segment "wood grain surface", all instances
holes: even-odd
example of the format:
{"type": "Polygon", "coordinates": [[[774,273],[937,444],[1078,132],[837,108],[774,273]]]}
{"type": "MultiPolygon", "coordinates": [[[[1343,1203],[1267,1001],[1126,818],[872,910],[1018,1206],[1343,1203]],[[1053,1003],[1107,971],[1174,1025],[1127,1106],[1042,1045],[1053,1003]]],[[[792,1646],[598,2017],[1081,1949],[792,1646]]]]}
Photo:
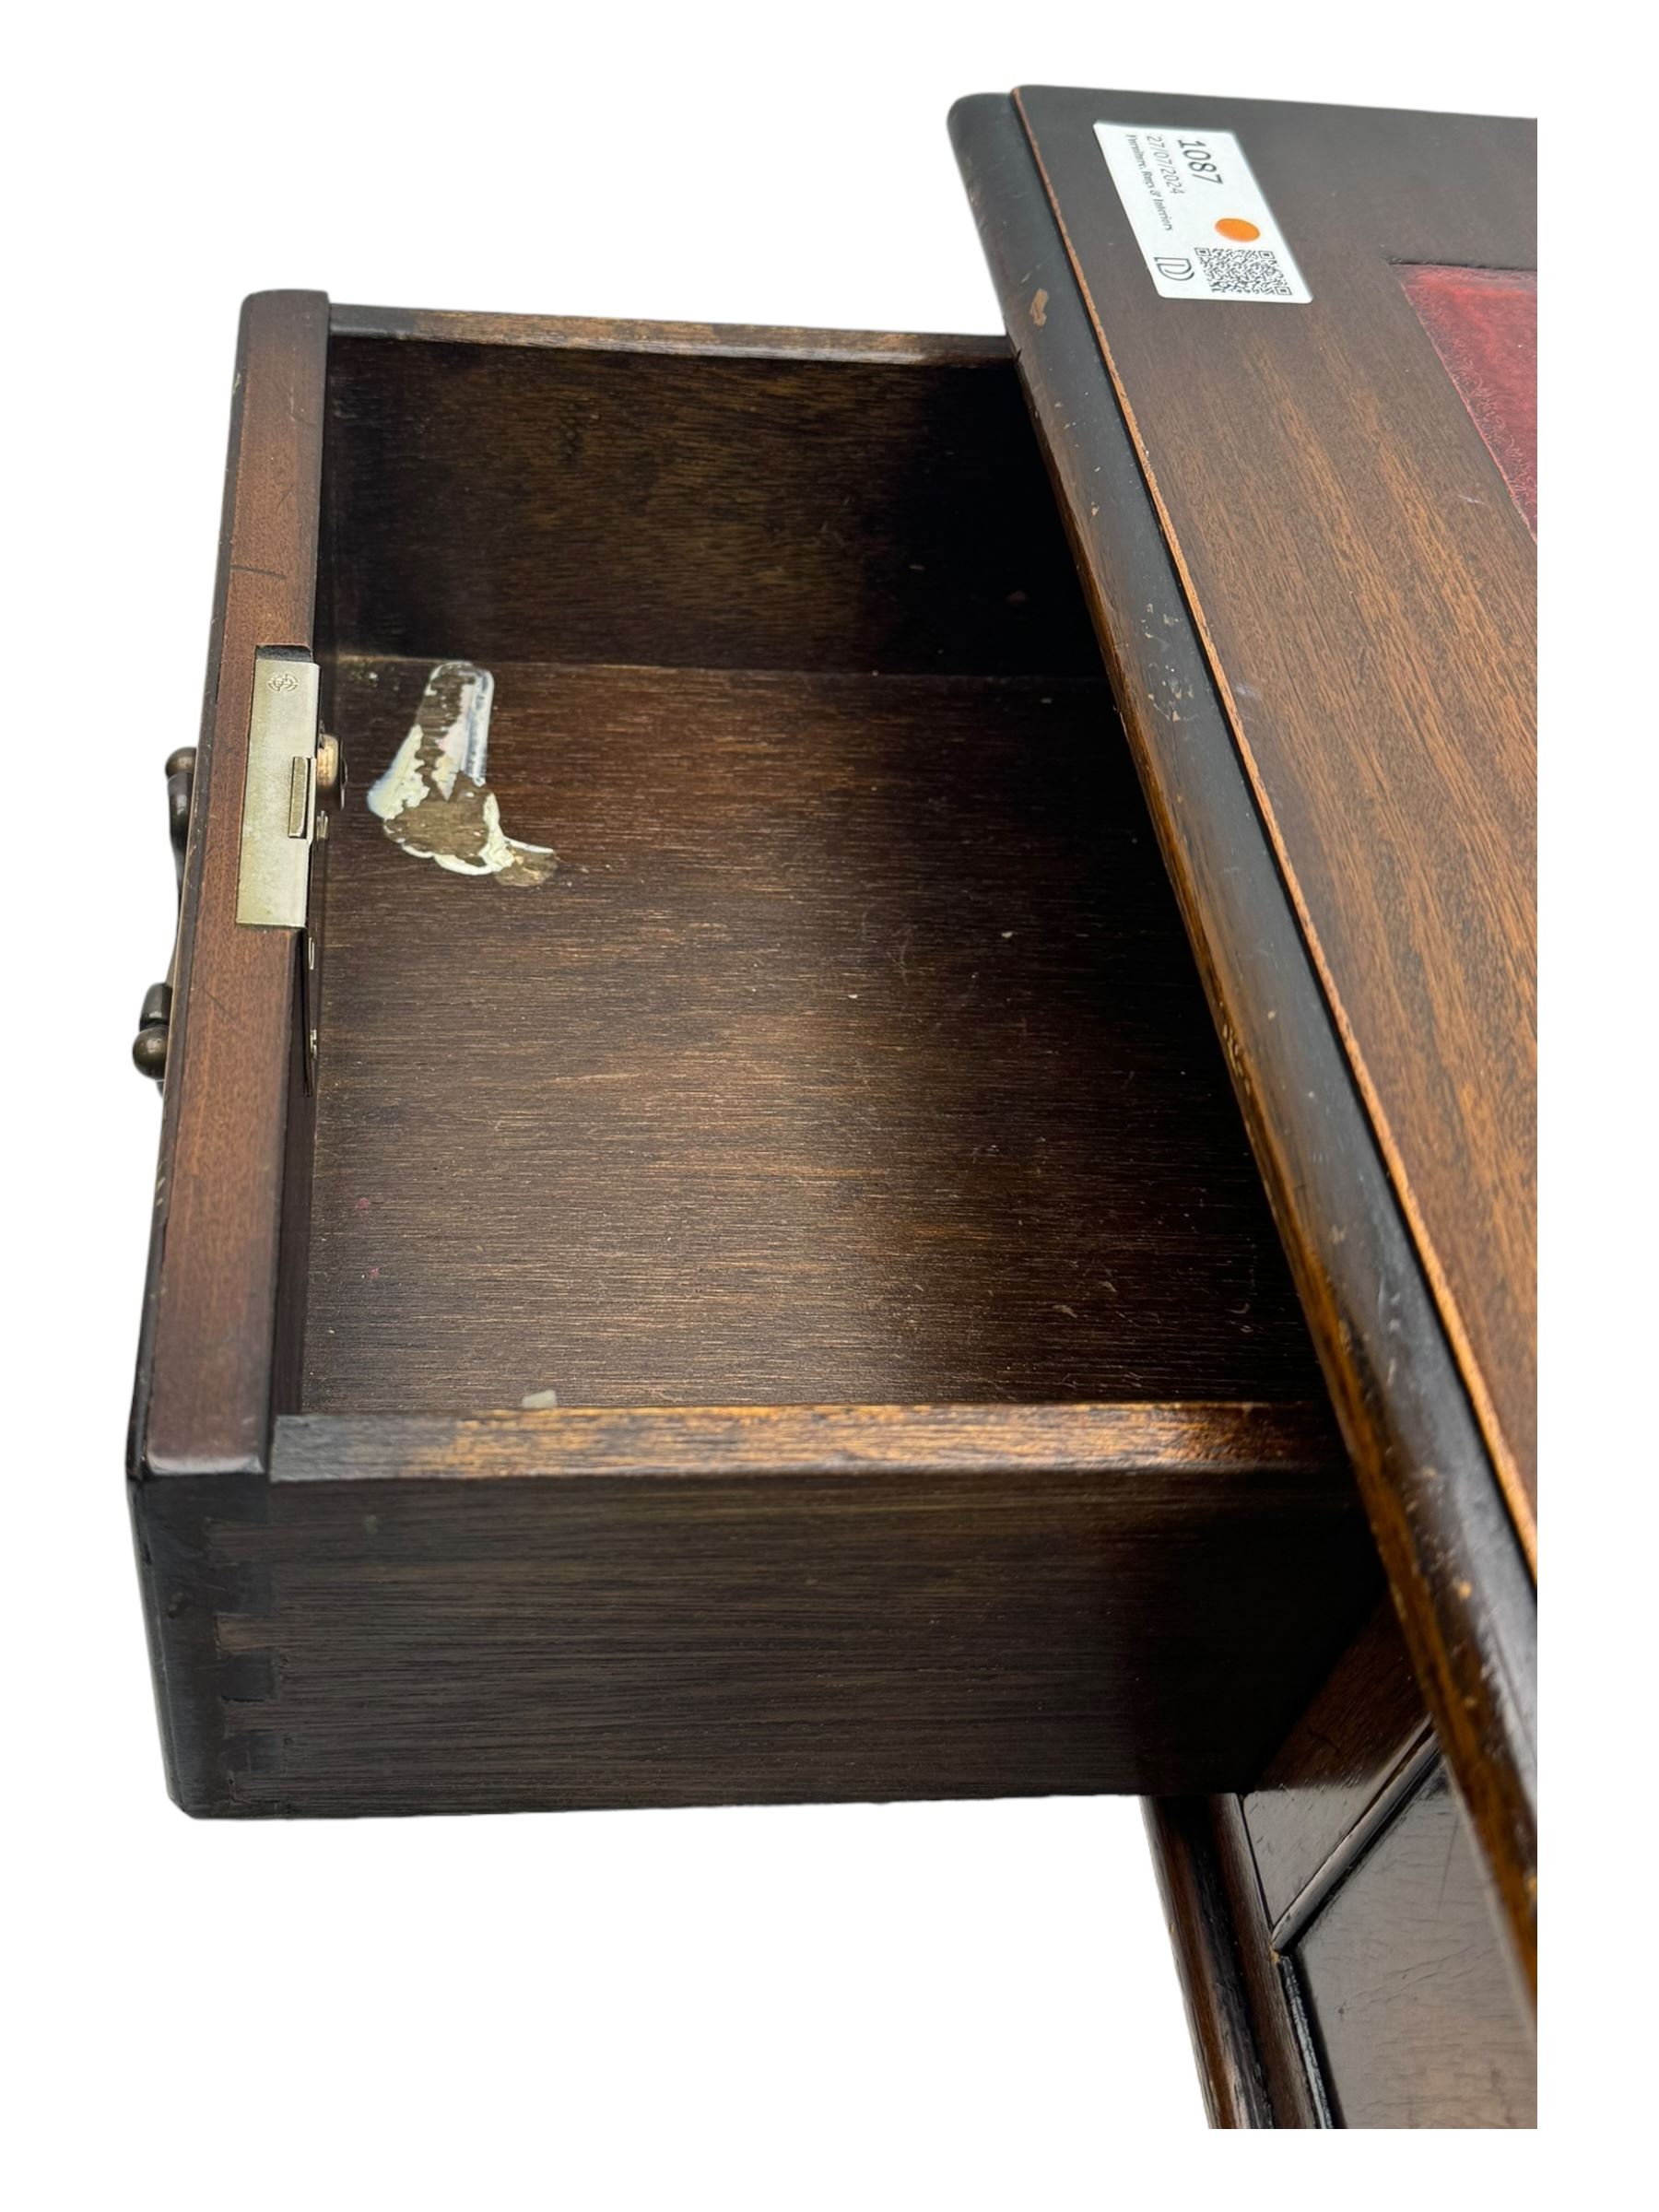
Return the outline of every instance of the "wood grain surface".
{"type": "Polygon", "coordinates": [[[1524,270],[1534,265],[1533,127],[1522,122],[1035,88],[1017,97],[1278,859],[1527,1546],[1535,1520],[1535,559],[1528,529],[1401,287],[1394,264],[1434,262],[1524,270]],[[1236,131],[1314,296],[1311,307],[1166,301],[1157,297],[1093,136],[1095,119],[1236,131]]]}
{"type": "Polygon", "coordinates": [[[486,1480],[612,1476],[892,1472],[1015,1476],[1019,1469],[1160,1473],[1172,1480],[1182,1468],[1207,1473],[1231,1468],[1325,1473],[1335,1491],[1345,1491],[1339,1445],[1323,1407],[1293,1406],[1119,1403],[1030,1406],[877,1406],[519,1410],[465,1417],[304,1415],[283,1417],[276,1425],[271,1474],[274,1481],[409,1479],[486,1480]]]}
{"type": "Polygon", "coordinates": [[[951,117],[957,148],[1090,595],[1126,729],[1241,1105],[1392,1584],[1417,1676],[1455,1771],[1524,1962],[1535,1957],[1535,1589],[1514,1523],[1269,841],[1214,675],[1023,126],[1009,100],[986,95],[959,103],[951,117]]]}
{"type": "Polygon", "coordinates": [[[1394,1803],[1416,1762],[1427,1762],[1433,1747],[1432,1732],[1390,1599],[1384,1599],[1277,1753],[1241,1808],[1275,1938],[1287,1942],[1292,1917],[1305,1918],[1369,1838],[1374,1816],[1394,1803]]]}
{"type": "MultiPolygon", "coordinates": [[[[559,853],[552,881],[531,891],[446,873],[403,852],[359,803],[330,841],[328,999],[321,1061],[304,1405],[309,1410],[456,1414],[508,1406],[551,1388],[564,1406],[1318,1396],[1315,1369],[1136,788],[1100,680],[873,677],[500,664],[489,770],[508,828],[559,853]]],[[[425,663],[340,660],[335,720],[364,780],[392,756],[421,693],[425,663]]]]}
{"type": "Polygon", "coordinates": [[[898,339],[889,352],[803,333],[695,351],[698,335],[667,328],[642,346],[594,343],[594,326],[529,324],[527,342],[501,342],[503,325],[418,317],[420,338],[363,338],[340,326],[329,350],[329,485],[333,634],[343,651],[466,658],[900,673],[1094,675],[1100,664],[1010,359],[992,341],[898,339]]]}
{"type": "Polygon", "coordinates": [[[327,327],[327,300],[316,293],[262,293],[246,302],[239,341],[221,548],[185,875],[149,1277],[133,1429],[134,1461],[165,1475],[252,1468],[264,1465],[276,1354],[278,1270],[297,974],[293,935],[239,927],[235,920],[241,805],[254,657],[260,645],[311,646],[315,586],[327,327]]]}
{"type": "Polygon", "coordinates": [[[429,1423],[310,1416],[277,1423],[277,1477],[139,1485],[139,1531],[182,1803],[201,1813],[392,1813],[1225,1787],[1246,1784],[1373,1596],[1377,1571],[1358,1500],[1301,1417],[1232,1409],[993,1408],[941,1416],[927,1409],[846,1409],[822,1416],[520,1416],[480,1425],[429,1423]],[[755,1433],[724,1462],[710,1443],[747,1419],[755,1433]],[[878,1440],[872,1456],[848,1456],[855,1436],[878,1440]]]}
{"type": "Polygon", "coordinates": [[[1006,373],[1010,356],[1006,339],[1000,335],[962,335],[606,318],[385,307],[332,301],[329,324],[332,336],[583,352],[749,359],[764,362],[774,374],[789,374],[792,363],[870,363],[891,366],[991,367],[1006,373]]]}

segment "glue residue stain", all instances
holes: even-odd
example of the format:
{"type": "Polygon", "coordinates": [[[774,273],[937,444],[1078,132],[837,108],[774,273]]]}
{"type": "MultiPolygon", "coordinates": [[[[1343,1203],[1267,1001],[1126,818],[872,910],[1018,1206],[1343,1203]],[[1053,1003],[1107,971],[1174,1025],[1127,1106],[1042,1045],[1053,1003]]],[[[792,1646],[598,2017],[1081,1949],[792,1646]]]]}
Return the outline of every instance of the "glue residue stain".
{"type": "Polygon", "coordinates": [[[430,670],[415,720],[389,766],[369,789],[366,802],[393,841],[416,857],[431,860],[451,873],[491,877],[512,888],[532,888],[545,882],[558,864],[553,851],[510,837],[501,827],[499,803],[486,778],[493,676],[465,661],[447,661],[430,670]]]}

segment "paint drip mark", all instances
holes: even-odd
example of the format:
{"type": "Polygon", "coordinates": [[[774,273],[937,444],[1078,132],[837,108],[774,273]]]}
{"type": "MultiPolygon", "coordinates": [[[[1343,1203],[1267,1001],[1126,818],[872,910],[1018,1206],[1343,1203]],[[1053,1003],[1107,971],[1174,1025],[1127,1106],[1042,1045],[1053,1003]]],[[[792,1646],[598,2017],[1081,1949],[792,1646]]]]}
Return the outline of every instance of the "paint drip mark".
{"type": "Polygon", "coordinates": [[[553,851],[508,837],[501,828],[499,803],[486,781],[489,720],[494,687],[492,674],[463,660],[437,664],[429,677],[415,721],[390,765],[366,794],[368,806],[382,820],[387,835],[406,851],[458,874],[493,877],[505,885],[526,888],[544,882],[558,864],[553,851]]]}

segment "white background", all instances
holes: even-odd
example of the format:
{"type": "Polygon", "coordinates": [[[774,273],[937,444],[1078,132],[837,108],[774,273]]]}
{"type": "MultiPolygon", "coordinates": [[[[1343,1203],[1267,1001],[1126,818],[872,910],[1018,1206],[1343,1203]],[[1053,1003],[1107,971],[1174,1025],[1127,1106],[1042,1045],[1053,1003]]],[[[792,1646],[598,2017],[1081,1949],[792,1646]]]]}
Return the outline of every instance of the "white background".
{"type": "MultiPolygon", "coordinates": [[[[1038,81],[1535,113],[1547,74],[1524,10],[1407,5],[1374,11],[1280,5],[681,7],[290,5],[53,11],[12,32],[4,125],[7,218],[7,876],[12,1030],[6,1531],[12,2159],[23,2206],[207,2205],[1029,2206],[1107,2204],[1120,2190],[1379,2193],[1408,2172],[1463,2192],[1473,2145],[1391,2138],[1304,2149],[1206,2136],[1135,1806],[1093,1801],[269,1826],[189,1824],[164,1799],[122,1495],[122,1452],[158,1124],[155,1097],[124,1063],[139,995],[163,964],[172,920],[159,762],[196,731],[238,301],[251,288],[314,286],[349,301],[765,323],[990,331],[999,319],[944,127],[955,96],[1038,81]]],[[[1565,583],[1571,622],[1600,625],[1604,682],[1574,695],[1559,819],[1602,834],[1584,794],[1621,781],[1651,708],[1618,664],[1619,607],[1594,564],[1565,583]]],[[[1614,1164],[1634,1082],[1594,956],[1562,995],[1570,1056],[1600,1068],[1595,1126],[1614,1164]]],[[[1585,1217],[1624,1216],[1626,1184],[1555,1225],[1569,1350],[1609,1293],[1577,1241],[1585,1217]]],[[[1573,1730],[1557,1755],[1563,1798],[1639,1782],[1641,1759],[1573,1730]]],[[[1477,2171],[1525,2194],[1535,2147],[1484,2141],[1477,2171]]],[[[1569,2041],[1581,2052],[1601,2014],[1573,1990],[1569,2041]]],[[[1591,2142],[1618,2116],[1618,2097],[1582,2114],[1591,2142]]]]}

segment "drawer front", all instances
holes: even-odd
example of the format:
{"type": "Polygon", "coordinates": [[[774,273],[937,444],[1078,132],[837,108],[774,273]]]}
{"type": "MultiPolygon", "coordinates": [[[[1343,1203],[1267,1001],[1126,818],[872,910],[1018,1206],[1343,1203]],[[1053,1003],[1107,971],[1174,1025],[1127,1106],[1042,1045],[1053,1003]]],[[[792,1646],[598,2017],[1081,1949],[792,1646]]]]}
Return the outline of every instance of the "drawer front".
{"type": "Polygon", "coordinates": [[[300,983],[294,932],[239,925],[237,912],[243,798],[256,654],[262,647],[312,648],[316,591],[328,309],[321,293],[265,293],[247,301],[238,345],[226,495],[204,712],[182,883],[178,954],[163,1096],[162,1136],[133,1427],[135,1465],[166,1475],[254,1470],[265,1466],[274,1397],[294,1388],[300,1317],[282,1249],[303,1241],[311,1112],[295,1010],[300,983]]]}

